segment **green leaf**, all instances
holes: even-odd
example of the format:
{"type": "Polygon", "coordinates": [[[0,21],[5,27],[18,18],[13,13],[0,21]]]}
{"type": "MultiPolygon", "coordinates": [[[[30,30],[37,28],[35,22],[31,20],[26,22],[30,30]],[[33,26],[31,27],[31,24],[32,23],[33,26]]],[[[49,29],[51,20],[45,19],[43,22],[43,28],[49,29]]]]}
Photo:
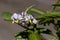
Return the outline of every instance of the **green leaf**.
{"type": "Polygon", "coordinates": [[[48,18],[60,18],[60,12],[54,12],[56,11],[52,12],[49,12],[45,14],[41,15],[35,18],[37,19],[48,18]]]}
{"type": "Polygon", "coordinates": [[[36,5],[32,5],[28,7],[25,11],[27,12],[34,6],[36,5]]]}
{"type": "Polygon", "coordinates": [[[42,39],[41,35],[37,34],[39,33],[35,31],[33,32],[31,32],[28,37],[29,39],[30,40],[42,40],[42,39]]]}
{"type": "Polygon", "coordinates": [[[42,28],[41,28],[40,29],[40,33],[51,34],[53,33],[48,29],[42,28]]]}
{"type": "Polygon", "coordinates": [[[16,34],[15,35],[15,39],[18,40],[27,40],[29,39],[25,37],[29,34],[25,34],[28,32],[24,32],[27,30],[20,32],[16,34]]]}
{"type": "Polygon", "coordinates": [[[34,12],[41,15],[46,13],[47,12],[36,8],[31,8],[28,12],[30,15],[30,12],[34,12]]]}
{"type": "Polygon", "coordinates": [[[11,21],[11,13],[9,12],[2,12],[2,16],[4,20],[11,21]]]}
{"type": "Polygon", "coordinates": [[[46,31],[48,29],[40,28],[40,32],[46,31]]]}
{"type": "Polygon", "coordinates": [[[49,23],[52,19],[53,18],[48,18],[44,20],[39,22],[39,24],[49,23]]]}

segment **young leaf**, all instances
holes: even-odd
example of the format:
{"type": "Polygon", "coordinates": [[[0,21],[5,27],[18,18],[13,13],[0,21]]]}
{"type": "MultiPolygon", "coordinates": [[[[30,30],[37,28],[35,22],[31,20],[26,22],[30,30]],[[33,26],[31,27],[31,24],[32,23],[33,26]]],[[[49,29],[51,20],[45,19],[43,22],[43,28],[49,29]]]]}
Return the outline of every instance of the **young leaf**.
{"type": "Polygon", "coordinates": [[[2,16],[4,20],[11,21],[11,13],[9,12],[2,12],[2,16]]]}
{"type": "Polygon", "coordinates": [[[32,32],[31,32],[28,37],[29,40],[42,40],[41,34],[40,36],[39,33],[36,31],[32,32]]]}

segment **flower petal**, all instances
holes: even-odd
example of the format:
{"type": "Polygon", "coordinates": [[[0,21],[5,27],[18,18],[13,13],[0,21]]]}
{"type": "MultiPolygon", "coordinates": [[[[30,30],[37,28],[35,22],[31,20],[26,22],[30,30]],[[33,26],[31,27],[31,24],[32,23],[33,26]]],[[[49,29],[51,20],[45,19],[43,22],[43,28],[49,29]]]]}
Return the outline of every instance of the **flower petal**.
{"type": "Polygon", "coordinates": [[[35,19],[33,19],[33,23],[36,24],[39,22],[35,19]]]}
{"type": "Polygon", "coordinates": [[[13,18],[17,19],[18,18],[18,14],[16,13],[14,13],[11,17],[11,19],[15,19],[13,18]]]}

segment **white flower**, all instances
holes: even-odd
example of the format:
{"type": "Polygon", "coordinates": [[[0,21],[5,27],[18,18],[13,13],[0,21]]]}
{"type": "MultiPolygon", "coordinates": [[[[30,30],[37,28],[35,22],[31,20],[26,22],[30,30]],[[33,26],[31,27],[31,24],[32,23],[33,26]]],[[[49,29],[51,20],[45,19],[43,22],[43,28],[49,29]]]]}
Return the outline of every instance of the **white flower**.
{"type": "Polygon", "coordinates": [[[25,18],[21,17],[23,16],[19,14],[18,16],[18,20],[21,20],[25,18]]]}
{"type": "Polygon", "coordinates": [[[14,13],[11,17],[12,20],[18,19],[18,14],[16,13],[14,13]]]}
{"type": "Polygon", "coordinates": [[[13,22],[18,23],[18,15],[19,14],[15,13],[11,16],[12,21],[13,19],[12,24],[13,24],[15,23],[13,22]]]}
{"type": "Polygon", "coordinates": [[[15,22],[18,23],[18,20],[20,20],[23,23],[25,21],[27,23],[27,22],[29,23],[29,22],[32,23],[33,22],[34,24],[37,24],[38,21],[32,15],[27,14],[26,12],[22,12],[21,14],[17,14],[17,13],[15,13],[11,16],[11,19],[14,21],[13,23],[15,22]],[[21,15],[22,14],[22,15],[21,15]]]}
{"type": "Polygon", "coordinates": [[[29,21],[29,16],[27,16],[29,15],[25,16],[25,21],[29,21]]]}
{"type": "Polygon", "coordinates": [[[36,24],[39,22],[35,19],[33,19],[33,23],[36,24]]]}
{"type": "Polygon", "coordinates": [[[33,17],[32,15],[26,15],[25,18],[26,21],[28,21],[34,18],[33,17]]]}
{"type": "Polygon", "coordinates": [[[30,17],[30,19],[34,19],[35,18],[31,15],[29,15],[30,17]]]}
{"type": "Polygon", "coordinates": [[[29,17],[26,12],[22,12],[21,15],[19,15],[18,19],[22,21],[28,21],[29,19],[29,17]]]}
{"type": "Polygon", "coordinates": [[[22,12],[21,14],[22,16],[26,16],[27,13],[26,12],[22,12]]]}

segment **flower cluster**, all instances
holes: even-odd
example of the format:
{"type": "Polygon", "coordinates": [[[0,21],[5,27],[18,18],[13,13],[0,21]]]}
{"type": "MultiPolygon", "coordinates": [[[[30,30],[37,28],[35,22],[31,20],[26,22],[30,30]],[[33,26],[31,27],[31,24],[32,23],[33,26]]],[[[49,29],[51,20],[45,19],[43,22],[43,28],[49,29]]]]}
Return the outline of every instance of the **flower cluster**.
{"type": "Polygon", "coordinates": [[[18,23],[20,21],[23,23],[21,24],[29,23],[37,24],[38,22],[32,15],[25,13],[27,12],[23,12],[20,14],[14,13],[11,17],[12,21],[13,19],[12,23],[18,23]],[[26,23],[24,23],[24,22],[25,22],[26,23]]]}

